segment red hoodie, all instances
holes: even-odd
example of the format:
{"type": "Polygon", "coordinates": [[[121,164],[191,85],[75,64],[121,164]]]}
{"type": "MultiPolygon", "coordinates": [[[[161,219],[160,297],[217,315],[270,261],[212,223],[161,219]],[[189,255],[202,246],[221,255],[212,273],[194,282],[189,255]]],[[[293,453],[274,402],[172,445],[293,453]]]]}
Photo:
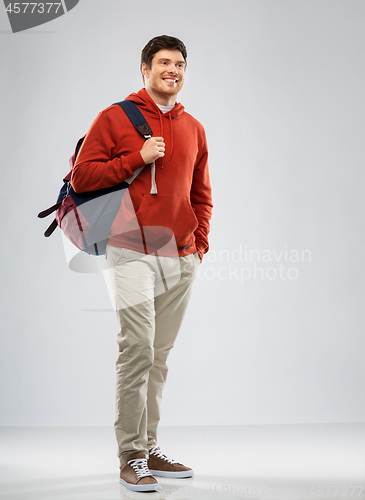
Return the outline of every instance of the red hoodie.
{"type": "MultiPolygon", "coordinates": [[[[147,253],[151,247],[146,240],[154,239],[154,245],[160,248],[159,255],[170,255],[168,245],[164,248],[164,243],[174,235],[179,257],[198,251],[201,258],[208,250],[208,237],[212,206],[212,200],[207,159],[208,155],[206,138],[203,126],[195,119],[184,111],[184,107],[178,102],[170,112],[163,114],[144,88],[126,97],[137,104],[152,129],[154,137],[163,137],[166,147],[165,156],[155,161],[155,180],[158,194],[150,194],[152,182],[151,167],[146,165],[128,188],[129,194],[123,196],[121,209],[112,227],[109,244],[147,253]]],[[[76,192],[86,192],[113,186],[133,176],[134,172],[145,164],[140,154],[144,139],[136,130],[123,110],[116,104],[102,111],[93,122],[86,136],[73,169],[71,181],[73,188],[76,192]]]]}

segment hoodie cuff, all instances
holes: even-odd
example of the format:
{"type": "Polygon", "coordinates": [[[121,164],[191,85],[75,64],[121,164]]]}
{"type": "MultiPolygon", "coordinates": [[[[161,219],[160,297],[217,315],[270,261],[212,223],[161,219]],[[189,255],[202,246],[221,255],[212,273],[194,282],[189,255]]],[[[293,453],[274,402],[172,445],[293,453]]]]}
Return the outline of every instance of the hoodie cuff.
{"type": "Polygon", "coordinates": [[[132,169],[134,171],[141,167],[145,166],[145,163],[140,153],[140,151],[137,151],[130,154],[125,157],[126,160],[132,169]]]}
{"type": "Polygon", "coordinates": [[[201,262],[202,262],[203,258],[203,254],[204,255],[202,251],[201,251],[197,248],[196,247],[196,252],[197,252],[201,262]]]}

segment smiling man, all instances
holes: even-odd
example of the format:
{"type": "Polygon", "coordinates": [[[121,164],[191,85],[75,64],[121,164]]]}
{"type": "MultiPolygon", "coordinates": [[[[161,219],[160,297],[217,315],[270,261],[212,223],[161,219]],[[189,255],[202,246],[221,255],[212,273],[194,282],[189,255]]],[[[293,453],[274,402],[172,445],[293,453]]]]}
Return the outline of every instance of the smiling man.
{"type": "Polygon", "coordinates": [[[207,159],[208,155],[205,133],[202,125],[184,110],[183,106],[175,100],[184,83],[187,61],[186,47],[179,39],[164,35],[151,39],[142,51],[141,68],[145,87],[138,92],[130,94],[127,99],[134,102],[144,115],[153,132],[152,138],[144,141],[119,106],[113,105],[101,112],[92,125],[85,139],[73,171],[72,184],[75,191],[80,192],[110,187],[132,177],[137,170],[143,168],[129,187],[130,203],[123,197],[121,211],[123,216],[115,219],[107,247],[107,257],[120,327],[118,337],[119,353],[117,361],[116,407],[115,429],[120,463],[120,482],[132,491],[155,491],[159,488],[155,476],[174,478],[192,477],[193,470],[170,458],[162,452],[157,443],[157,429],[160,418],[162,392],[165,384],[168,370],[166,360],[178,334],[190,297],[194,279],[203,256],[208,250],[208,237],[212,203],[207,159]]]}

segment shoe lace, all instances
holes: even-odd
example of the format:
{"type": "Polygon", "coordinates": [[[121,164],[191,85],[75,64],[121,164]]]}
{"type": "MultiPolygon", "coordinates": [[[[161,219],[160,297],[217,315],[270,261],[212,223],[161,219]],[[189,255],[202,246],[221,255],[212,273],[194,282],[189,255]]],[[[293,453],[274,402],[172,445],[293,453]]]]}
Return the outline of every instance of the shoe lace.
{"type": "Polygon", "coordinates": [[[141,458],[139,459],[135,459],[128,461],[128,463],[133,469],[138,479],[140,479],[147,476],[152,476],[147,464],[147,459],[145,458],[141,458]]]}
{"type": "Polygon", "coordinates": [[[171,464],[176,464],[178,463],[174,460],[168,457],[163,453],[161,451],[159,447],[155,446],[149,453],[151,456],[151,454],[171,464]]]}

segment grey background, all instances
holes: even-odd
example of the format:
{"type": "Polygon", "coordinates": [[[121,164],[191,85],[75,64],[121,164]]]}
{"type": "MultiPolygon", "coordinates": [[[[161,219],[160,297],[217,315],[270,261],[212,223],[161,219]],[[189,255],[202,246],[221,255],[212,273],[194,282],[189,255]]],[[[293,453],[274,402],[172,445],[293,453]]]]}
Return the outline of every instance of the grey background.
{"type": "Polygon", "coordinates": [[[204,259],[182,331],[170,358],[170,371],[163,402],[163,423],[238,423],[357,422],[365,419],[364,316],[364,93],[365,3],[361,0],[288,0],[166,1],[82,0],[71,12],[48,24],[23,33],[12,35],[5,9],[0,9],[2,227],[1,266],[0,424],[111,424],[114,417],[114,368],[117,351],[115,338],[118,328],[101,274],[76,274],[67,269],[60,230],[47,241],[42,235],[49,222],[36,219],[36,213],[54,203],[76,140],[85,133],[99,111],[142,87],[139,65],[140,51],[151,37],[164,33],[180,37],[188,47],[187,80],[178,100],[207,128],[214,207],[210,241],[212,253],[204,259]],[[294,252],[310,251],[298,263],[284,260],[294,252]],[[274,250],[280,261],[262,262],[264,255],[273,255],[274,250]],[[253,258],[243,251],[256,250],[253,258]],[[254,277],[254,266],[263,268],[254,277]]]}

